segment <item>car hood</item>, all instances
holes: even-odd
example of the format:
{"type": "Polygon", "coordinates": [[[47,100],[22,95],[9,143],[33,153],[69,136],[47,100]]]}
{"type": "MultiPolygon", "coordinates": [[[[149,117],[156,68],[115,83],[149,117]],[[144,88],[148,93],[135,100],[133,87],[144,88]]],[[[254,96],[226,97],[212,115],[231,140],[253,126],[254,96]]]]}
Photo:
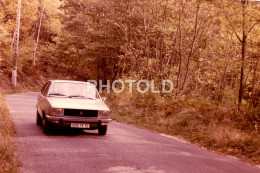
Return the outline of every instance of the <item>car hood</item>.
{"type": "Polygon", "coordinates": [[[75,109],[92,110],[104,110],[109,111],[109,109],[105,103],[100,99],[93,100],[89,99],[73,98],[49,97],[47,99],[53,108],[58,108],[71,109],[75,109]]]}

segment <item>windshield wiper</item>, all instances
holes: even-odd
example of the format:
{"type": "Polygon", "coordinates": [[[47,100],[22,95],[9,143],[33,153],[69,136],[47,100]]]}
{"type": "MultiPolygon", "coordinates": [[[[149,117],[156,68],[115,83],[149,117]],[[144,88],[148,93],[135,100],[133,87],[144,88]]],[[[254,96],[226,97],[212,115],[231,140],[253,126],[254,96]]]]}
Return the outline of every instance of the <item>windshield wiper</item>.
{"type": "Polygon", "coordinates": [[[80,95],[71,95],[67,97],[71,98],[76,97],[84,98],[84,96],[80,95]]]}
{"type": "Polygon", "coordinates": [[[89,99],[94,100],[96,99],[89,97],[85,97],[85,99],[89,99]]]}
{"type": "Polygon", "coordinates": [[[49,96],[66,96],[66,95],[59,93],[50,93],[49,96]]]}

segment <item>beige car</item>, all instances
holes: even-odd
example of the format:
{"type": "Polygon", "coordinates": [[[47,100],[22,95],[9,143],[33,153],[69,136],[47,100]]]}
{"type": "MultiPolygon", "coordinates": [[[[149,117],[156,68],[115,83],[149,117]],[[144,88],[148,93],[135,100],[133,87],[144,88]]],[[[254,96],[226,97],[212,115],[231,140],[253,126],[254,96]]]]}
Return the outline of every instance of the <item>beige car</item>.
{"type": "Polygon", "coordinates": [[[111,122],[110,115],[110,111],[108,107],[104,102],[105,99],[101,98],[96,88],[93,84],[86,82],[75,81],[65,80],[52,80],[47,82],[41,90],[41,92],[38,97],[36,106],[37,108],[36,121],[37,125],[42,125],[44,133],[48,133],[52,130],[55,125],[57,126],[74,128],[81,129],[98,129],[98,134],[105,135],[107,131],[107,127],[109,122],[111,122]]]}

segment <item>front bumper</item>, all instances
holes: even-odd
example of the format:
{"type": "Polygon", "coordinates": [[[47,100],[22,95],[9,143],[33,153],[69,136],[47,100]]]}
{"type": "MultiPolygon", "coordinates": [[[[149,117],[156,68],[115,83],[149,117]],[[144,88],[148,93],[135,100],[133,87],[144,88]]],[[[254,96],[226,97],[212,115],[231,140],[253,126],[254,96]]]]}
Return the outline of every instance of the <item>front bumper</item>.
{"type": "Polygon", "coordinates": [[[86,123],[90,125],[90,128],[88,129],[96,129],[100,127],[101,126],[107,125],[108,123],[112,121],[112,119],[108,119],[95,117],[83,117],[65,116],[52,116],[46,115],[47,120],[51,123],[63,127],[71,127],[71,123],[86,123]]]}

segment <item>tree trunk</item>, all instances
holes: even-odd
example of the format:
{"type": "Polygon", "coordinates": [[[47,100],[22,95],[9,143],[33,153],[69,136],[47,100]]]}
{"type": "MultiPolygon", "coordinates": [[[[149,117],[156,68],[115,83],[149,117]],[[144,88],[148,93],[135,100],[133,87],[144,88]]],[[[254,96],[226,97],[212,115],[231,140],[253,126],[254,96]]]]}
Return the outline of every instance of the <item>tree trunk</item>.
{"type": "Polygon", "coordinates": [[[20,27],[20,23],[21,7],[21,0],[18,0],[17,14],[16,25],[16,29],[14,35],[14,51],[13,62],[12,79],[12,83],[15,88],[17,84],[17,69],[18,61],[19,45],[19,39],[20,27]]]}
{"type": "Polygon", "coordinates": [[[194,51],[193,52],[194,48],[195,42],[197,35],[198,18],[199,12],[200,4],[198,4],[197,7],[196,15],[195,20],[194,29],[194,33],[192,42],[191,49],[188,56],[188,62],[187,60],[186,70],[184,78],[183,84],[181,88],[182,91],[184,89],[184,87],[187,77],[189,70],[190,61],[194,51]]]}
{"type": "Polygon", "coordinates": [[[244,70],[244,66],[245,52],[246,40],[247,39],[243,38],[242,47],[242,51],[241,64],[240,79],[239,95],[239,99],[238,102],[239,106],[241,105],[243,96],[243,84],[244,70]]]}
{"type": "Polygon", "coordinates": [[[45,2],[44,0],[43,8],[40,18],[38,30],[36,42],[34,51],[33,66],[35,66],[36,62],[36,53],[38,45],[40,33],[42,23],[42,19],[45,8],[45,2]]]}
{"type": "MultiPolygon", "coordinates": [[[[179,56],[179,64],[177,77],[176,88],[177,90],[179,87],[179,83],[181,70],[182,62],[182,28],[181,24],[182,16],[181,9],[179,12],[178,31],[179,29],[179,54],[178,52],[179,56]]],[[[181,2],[181,7],[182,5],[182,0],[181,2]]]]}
{"type": "Polygon", "coordinates": [[[243,33],[241,44],[242,43],[241,60],[241,65],[240,78],[239,95],[238,102],[239,108],[242,102],[243,96],[243,86],[244,70],[244,63],[245,55],[246,41],[247,35],[246,37],[245,30],[245,1],[240,2],[242,3],[243,12],[242,13],[243,21],[242,25],[243,33]]]}
{"type": "Polygon", "coordinates": [[[148,34],[149,24],[149,20],[148,23],[145,15],[144,16],[144,22],[143,20],[144,24],[144,32],[145,36],[144,34],[145,38],[145,50],[146,62],[146,66],[147,72],[146,77],[149,78],[150,72],[149,65],[150,53],[150,49],[149,51],[150,47],[148,34]]]}

